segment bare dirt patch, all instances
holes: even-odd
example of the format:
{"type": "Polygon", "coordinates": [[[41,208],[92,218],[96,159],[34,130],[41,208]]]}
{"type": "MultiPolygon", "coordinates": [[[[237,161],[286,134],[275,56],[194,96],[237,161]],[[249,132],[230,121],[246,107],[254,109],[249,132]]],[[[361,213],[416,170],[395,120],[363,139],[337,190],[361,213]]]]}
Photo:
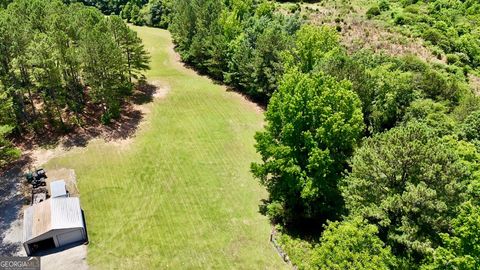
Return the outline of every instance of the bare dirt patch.
{"type": "Polygon", "coordinates": [[[22,238],[22,217],[21,215],[26,199],[24,192],[24,187],[22,183],[23,173],[27,165],[31,163],[31,159],[29,155],[25,155],[13,164],[12,163],[10,169],[0,173],[0,256],[14,256],[25,255],[21,244],[22,238]]]}
{"type": "MultiPolygon", "coordinates": [[[[151,84],[148,82],[141,82],[137,86],[129,100],[122,105],[120,117],[111,121],[109,125],[104,125],[101,121],[101,109],[97,108],[98,106],[94,104],[87,104],[86,113],[81,116],[83,125],[70,127],[67,133],[63,133],[47,128],[39,132],[15,139],[14,142],[23,152],[33,151],[38,148],[46,148],[55,149],[59,146],[64,149],[67,150],[73,147],[85,147],[90,140],[97,138],[107,141],[124,140],[133,137],[145,115],[143,111],[145,104],[152,102],[158,90],[161,92],[166,92],[162,89],[157,89],[160,83],[151,84]]],[[[52,155],[58,154],[58,150],[46,150],[37,156],[40,161],[52,155]]]]}
{"type": "Polygon", "coordinates": [[[423,46],[421,40],[407,37],[388,31],[377,25],[374,22],[358,20],[353,20],[349,22],[345,22],[342,26],[342,42],[349,52],[354,52],[363,49],[368,49],[378,53],[384,53],[388,55],[395,56],[415,55],[425,61],[430,62],[434,62],[445,63],[445,58],[439,59],[432,54],[429,49],[423,46]]]}
{"type": "Polygon", "coordinates": [[[478,95],[480,95],[480,77],[476,76],[477,75],[470,74],[469,77],[470,85],[473,91],[478,95]]]}
{"type": "Polygon", "coordinates": [[[167,95],[170,91],[170,86],[169,86],[161,81],[157,80],[156,80],[149,81],[149,84],[155,86],[156,90],[154,94],[153,95],[154,98],[161,99],[166,98],[167,95]]]}
{"type": "Polygon", "coordinates": [[[66,134],[60,134],[46,130],[41,134],[36,134],[29,137],[19,138],[16,139],[16,145],[21,149],[25,156],[27,156],[33,161],[28,164],[31,169],[37,168],[46,163],[51,159],[62,155],[74,147],[85,147],[91,140],[100,139],[118,146],[125,146],[130,144],[135,134],[138,130],[144,118],[149,112],[149,108],[148,104],[157,99],[165,98],[170,90],[168,85],[158,80],[139,83],[128,102],[123,105],[120,117],[107,125],[102,124],[100,120],[99,110],[91,109],[86,110],[94,113],[84,115],[85,121],[85,125],[74,127],[66,134]]]}
{"type": "Polygon", "coordinates": [[[302,4],[302,10],[307,16],[311,23],[319,25],[327,25],[340,28],[342,43],[350,53],[363,49],[371,50],[376,53],[382,53],[393,56],[415,55],[425,61],[446,63],[445,55],[439,59],[426,47],[421,39],[405,36],[392,30],[387,26],[377,21],[371,20],[367,20],[364,16],[369,5],[363,6],[351,6],[327,1],[325,5],[319,4],[302,4]]]}

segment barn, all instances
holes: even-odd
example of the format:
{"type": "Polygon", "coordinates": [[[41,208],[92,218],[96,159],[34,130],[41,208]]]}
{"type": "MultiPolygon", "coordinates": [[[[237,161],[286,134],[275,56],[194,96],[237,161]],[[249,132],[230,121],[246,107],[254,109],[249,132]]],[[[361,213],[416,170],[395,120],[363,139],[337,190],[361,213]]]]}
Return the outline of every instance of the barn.
{"type": "Polygon", "coordinates": [[[31,206],[24,211],[23,245],[28,256],[36,252],[58,247],[60,247],[79,242],[85,242],[87,238],[85,226],[79,198],[75,197],[67,197],[63,198],[52,198],[31,206]]]}

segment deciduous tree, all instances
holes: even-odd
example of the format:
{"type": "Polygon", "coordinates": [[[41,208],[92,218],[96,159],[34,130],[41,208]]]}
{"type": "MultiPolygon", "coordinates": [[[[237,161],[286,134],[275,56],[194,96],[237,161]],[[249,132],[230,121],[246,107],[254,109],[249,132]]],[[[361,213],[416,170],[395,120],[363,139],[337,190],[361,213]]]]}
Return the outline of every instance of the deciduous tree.
{"type": "Polygon", "coordinates": [[[355,93],[351,91],[351,84],[345,81],[339,82],[333,78],[320,73],[306,74],[294,70],[286,74],[279,88],[273,95],[267,110],[265,131],[257,133],[255,137],[257,142],[256,147],[262,158],[262,162],[252,164],[253,173],[267,189],[270,194],[270,200],[282,204],[285,210],[285,217],[288,222],[293,218],[305,218],[334,217],[341,210],[342,202],[337,186],[338,181],[355,146],[363,127],[363,122],[359,99],[355,93]]]}

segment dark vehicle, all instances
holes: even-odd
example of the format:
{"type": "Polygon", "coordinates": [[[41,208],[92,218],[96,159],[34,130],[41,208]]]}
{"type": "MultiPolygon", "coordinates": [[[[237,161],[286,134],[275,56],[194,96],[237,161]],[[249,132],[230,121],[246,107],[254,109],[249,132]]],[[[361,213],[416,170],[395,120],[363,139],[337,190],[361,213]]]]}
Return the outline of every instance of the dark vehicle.
{"type": "Polygon", "coordinates": [[[40,186],[46,186],[46,185],[45,179],[47,178],[46,173],[46,172],[43,168],[40,168],[33,172],[28,172],[26,175],[25,173],[25,177],[28,182],[28,183],[32,184],[33,188],[36,188],[40,186]]]}

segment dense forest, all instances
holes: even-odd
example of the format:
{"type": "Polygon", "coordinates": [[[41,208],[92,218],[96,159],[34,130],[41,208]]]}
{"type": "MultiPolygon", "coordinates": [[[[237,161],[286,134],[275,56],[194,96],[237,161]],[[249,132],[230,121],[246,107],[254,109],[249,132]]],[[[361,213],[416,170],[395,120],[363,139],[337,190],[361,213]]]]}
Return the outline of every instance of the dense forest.
{"type": "MultiPolygon", "coordinates": [[[[405,34],[422,38],[431,49],[447,55],[446,63],[425,61],[413,55],[395,56],[364,50],[348,52],[340,40],[341,29],[325,25],[312,25],[295,7],[289,13],[279,9],[275,2],[256,0],[205,0],[99,1],[83,0],[85,4],[97,7],[106,14],[117,14],[133,24],[168,27],[183,61],[205,74],[234,88],[257,102],[267,105],[265,130],[256,133],[256,148],[262,160],[251,165],[252,174],[267,190],[270,195],[260,210],[268,216],[278,232],[278,240],[298,269],[480,269],[480,99],[469,84],[470,76],[477,75],[480,62],[480,8],[478,1],[468,0],[395,1],[381,0],[373,4],[365,15],[370,19],[382,20],[405,34]]],[[[145,68],[148,61],[139,40],[118,16],[104,17],[94,9],[77,4],[65,5],[59,2],[17,0],[0,13],[1,110],[2,134],[18,132],[47,120],[62,125],[75,122],[87,99],[102,105],[105,121],[118,114],[118,106],[132,88],[132,78],[145,68]]]]}
{"type": "MultiPolygon", "coordinates": [[[[85,124],[82,115],[89,110],[99,111],[102,122],[106,123],[119,115],[122,102],[132,91],[135,79],[139,78],[141,72],[148,67],[148,56],[135,32],[129,29],[122,19],[117,16],[106,17],[95,8],[88,8],[80,4],[66,5],[60,1],[18,0],[8,5],[6,9],[0,11],[0,110],[0,133],[4,137],[9,133],[20,136],[30,133],[47,135],[46,129],[58,132],[66,131],[71,127],[85,124]]],[[[18,151],[14,150],[8,140],[2,139],[2,164],[18,157],[18,151]]]]}

